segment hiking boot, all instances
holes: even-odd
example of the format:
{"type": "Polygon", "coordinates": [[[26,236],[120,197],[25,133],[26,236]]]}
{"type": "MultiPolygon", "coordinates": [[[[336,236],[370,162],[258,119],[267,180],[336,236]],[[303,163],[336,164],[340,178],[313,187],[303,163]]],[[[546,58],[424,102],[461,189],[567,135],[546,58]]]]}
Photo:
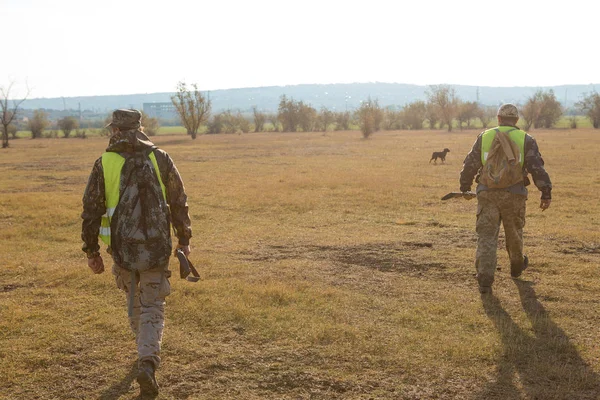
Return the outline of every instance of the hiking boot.
{"type": "Polygon", "coordinates": [[[492,288],[489,286],[479,286],[479,292],[482,294],[487,294],[492,292],[492,288]]]}
{"type": "Polygon", "coordinates": [[[511,273],[512,278],[517,278],[521,276],[523,271],[525,271],[528,266],[529,261],[527,256],[525,254],[524,256],[523,263],[523,267],[521,271],[517,274],[513,274],[511,273]]]}
{"type": "Polygon", "coordinates": [[[140,386],[141,396],[143,398],[150,397],[152,398],[158,396],[158,385],[155,376],[155,368],[153,363],[149,361],[143,361],[140,365],[138,369],[137,381],[140,386]]]}

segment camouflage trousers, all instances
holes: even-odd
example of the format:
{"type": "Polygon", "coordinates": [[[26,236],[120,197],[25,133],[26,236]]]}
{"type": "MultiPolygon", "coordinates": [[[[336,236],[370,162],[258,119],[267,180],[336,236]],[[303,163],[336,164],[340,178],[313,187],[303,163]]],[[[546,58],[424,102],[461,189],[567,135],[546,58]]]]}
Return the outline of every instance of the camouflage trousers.
{"type": "Polygon", "coordinates": [[[504,229],[507,250],[511,266],[511,274],[517,277],[523,270],[523,228],[525,224],[526,196],[505,191],[483,191],[477,194],[478,201],[476,229],[477,234],[476,267],[478,281],[480,286],[487,287],[492,285],[497,265],[497,252],[499,231],[501,221],[504,229]]]}
{"type": "Polygon", "coordinates": [[[164,268],[157,268],[135,273],[133,283],[131,271],[130,271],[113,264],[112,272],[115,277],[118,288],[127,293],[127,298],[129,302],[129,294],[132,287],[134,291],[133,313],[129,317],[130,327],[135,335],[139,362],[151,361],[157,368],[160,362],[160,350],[164,326],[164,314],[165,298],[170,294],[169,271],[164,268]]]}

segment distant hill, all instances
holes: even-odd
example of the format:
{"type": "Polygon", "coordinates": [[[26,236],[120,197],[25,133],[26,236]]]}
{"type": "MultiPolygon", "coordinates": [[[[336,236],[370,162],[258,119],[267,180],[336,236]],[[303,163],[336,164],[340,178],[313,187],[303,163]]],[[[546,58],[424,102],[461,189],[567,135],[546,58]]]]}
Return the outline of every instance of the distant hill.
{"type": "MultiPolygon", "coordinates": [[[[322,107],[338,110],[352,110],[359,106],[361,101],[369,97],[378,99],[381,106],[402,106],[416,100],[425,100],[428,86],[392,83],[354,83],[352,84],[306,84],[302,85],[215,90],[207,92],[213,103],[213,111],[217,112],[228,109],[246,111],[255,106],[264,111],[276,111],[281,95],[306,102],[318,109],[322,107]]],[[[452,85],[461,99],[465,101],[477,101],[486,105],[497,105],[505,102],[524,103],[537,89],[554,90],[557,98],[562,104],[571,107],[585,94],[595,90],[595,84],[588,85],[569,85],[546,87],[496,87],[452,85]]],[[[109,112],[117,108],[142,108],[142,103],[163,102],[170,102],[170,97],[174,93],[149,93],[142,94],[53,98],[37,98],[29,99],[21,105],[26,109],[77,110],[90,110],[98,113],[109,112]]]]}

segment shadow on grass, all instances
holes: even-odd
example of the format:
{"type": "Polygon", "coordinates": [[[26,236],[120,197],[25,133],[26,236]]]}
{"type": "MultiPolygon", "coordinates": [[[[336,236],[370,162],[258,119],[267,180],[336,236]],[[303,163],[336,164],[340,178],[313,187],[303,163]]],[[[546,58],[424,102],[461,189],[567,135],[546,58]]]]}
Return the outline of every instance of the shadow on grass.
{"type": "Polygon", "coordinates": [[[99,396],[98,400],[111,400],[119,398],[122,395],[129,393],[132,383],[135,379],[137,375],[138,371],[138,363],[136,359],[131,366],[129,371],[125,377],[121,381],[114,384],[108,388],[99,396]]]}
{"type": "Polygon", "coordinates": [[[600,392],[600,378],[580,355],[563,330],[553,322],[548,313],[538,300],[531,283],[523,281],[514,281],[518,288],[522,306],[531,324],[533,336],[514,322],[510,316],[502,307],[498,298],[490,294],[482,295],[482,301],[486,314],[492,321],[501,336],[503,353],[498,361],[496,379],[488,384],[476,398],[481,399],[597,399],[600,392]]]}

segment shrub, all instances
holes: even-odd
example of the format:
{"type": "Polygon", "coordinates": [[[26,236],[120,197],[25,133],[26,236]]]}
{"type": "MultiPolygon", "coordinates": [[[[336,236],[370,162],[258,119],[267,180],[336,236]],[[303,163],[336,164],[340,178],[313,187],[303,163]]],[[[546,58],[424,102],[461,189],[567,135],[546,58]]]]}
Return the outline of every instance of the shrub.
{"type": "Polygon", "coordinates": [[[160,127],[160,123],[158,119],[159,118],[150,117],[142,111],[141,124],[143,127],[143,131],[146,135],[150,136],[154,136],[157,135],[160,127]]]}
{"type": "Polygon", "coordinates": [[[17,126],[13,124],[9,124],[8,127],[8,134],[10,134],[14,140],[15,138],[16,140],[18,130],[17,126]]]}
{"type": "Polygon", "coordinates": [[[45,129],[50,125],[49,123],[47,114],[44,112],[39,110],[35,110],[32,117],[29,121],[28,126],[32,134],[33,139],[41,137],[45,129]]]}
{"type": "Polygon", "coordinates": [[[61,130],[62,130],[65,138],[68,138],[73,130],[79,128],[79,122],[75,117],[71,116],[67,116],[57,121],[57,127],[61,130]]]}

